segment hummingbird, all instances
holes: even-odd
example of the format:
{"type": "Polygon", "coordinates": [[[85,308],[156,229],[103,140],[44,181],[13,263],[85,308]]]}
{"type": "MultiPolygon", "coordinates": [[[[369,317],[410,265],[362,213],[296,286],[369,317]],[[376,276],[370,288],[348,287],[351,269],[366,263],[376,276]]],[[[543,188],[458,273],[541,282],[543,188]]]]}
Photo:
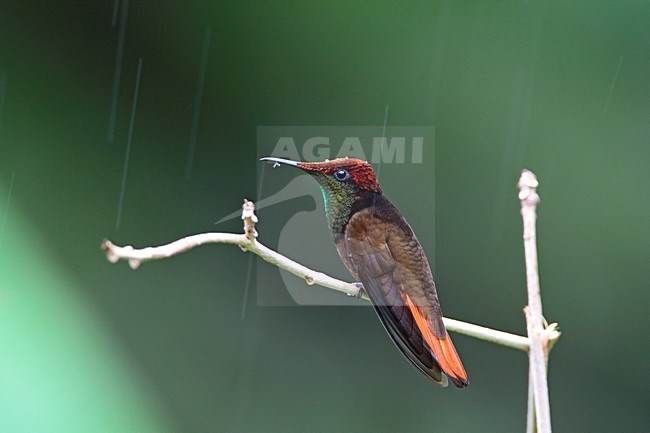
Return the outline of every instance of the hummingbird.
{"type": "Polygon", "coordinates": [[[443,322],[443,317],[432,273],[423,249],[412,229],[400,212],[383,194],[371,165],[366,161],[354,158],[341,158],[319,162],[301,162],[266,156],[260,160],[296,167],[311,175],[318,182],[325,204],[326,219],[340,258],[354,278],[361,283],[386,331],[404,356],[427,377],[440,386],[447,386],[449,379],[458,389],[469,386],[468,376],[443,322]]]}

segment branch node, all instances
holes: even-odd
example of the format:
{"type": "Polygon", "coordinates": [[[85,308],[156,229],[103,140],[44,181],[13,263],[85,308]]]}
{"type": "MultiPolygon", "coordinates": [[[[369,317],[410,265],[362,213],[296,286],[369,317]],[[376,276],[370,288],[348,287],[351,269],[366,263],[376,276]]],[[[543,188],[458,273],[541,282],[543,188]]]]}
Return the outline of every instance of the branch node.
{"type": "Polygon", "coordinates": [[[546,350],[546,354],[548,357],[548,351],[549,353],[561,335],[561,333],[558,329],[558,323],[552,323],[545,328],[542,332],[542,340],[544,344],[546,350]]]}

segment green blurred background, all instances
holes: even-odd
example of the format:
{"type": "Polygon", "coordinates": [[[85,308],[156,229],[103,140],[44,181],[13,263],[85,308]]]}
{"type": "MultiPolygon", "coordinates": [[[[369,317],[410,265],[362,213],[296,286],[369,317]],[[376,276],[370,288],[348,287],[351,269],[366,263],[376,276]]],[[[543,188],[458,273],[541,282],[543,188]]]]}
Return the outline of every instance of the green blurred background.
{"type": "MultiPolygon", "coordinates": [[[[435,245],[423,245],[436,261],[436,278],[447,315],[520,334],[526,330],[522,310],[526,298],[521,227],[515,184],[521,167],[535,171],[541,182],[538,232],[541,279],[545,316],[561,325],[564,334],[552,353],[549,377],[554,428],[566,432],[647,432],[650,427],[648,281],[650,199],[650,3],[646,2],[163,2],[129,1],[114,142],[107,138],[121,14],[113,27],[113,1],[3,1],[0,14],[0,432],[365,432],[515,432],[525,430],[527,363],[525,354],[462,336],[454,338],[473,383],[467,390],[438,389],[409,366],[389,341],[370,308],[301,307],[257,307],[251,294],[244,320],[240,320],[249,257],[234,247],[210,246],[133,271],[124,264],[110,265],[98,248],[102,237],[139,246],[161,244],[184,235],[216,229],[213,223],[239,206],[243,197],[256,199],[256,128],[260,125],[382,125],[386,105],[390,106],[388,125],[433,125],[436,131],[435,245]],[[211,35],[194,164],[190,181],[185,174],[204,33],[209,26],[211,35]],[[115,228],[137,65],[144,59],[120,229],[115,228]]],[[[407,178],[382,186],[419,232],[428,231],[434,216],[418,210],[418,180],[407,178]]],[[[219,230],[240,231],[239,220],[219,225],[219,230]]]]}

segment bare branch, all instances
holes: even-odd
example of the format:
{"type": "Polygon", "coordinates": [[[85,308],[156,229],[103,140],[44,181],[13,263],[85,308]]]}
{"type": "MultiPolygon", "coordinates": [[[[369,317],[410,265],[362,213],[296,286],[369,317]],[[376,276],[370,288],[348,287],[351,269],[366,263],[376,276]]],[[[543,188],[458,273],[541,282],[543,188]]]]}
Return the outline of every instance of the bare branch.
{"type": "MultiPolygon", "coordinates": [[[[256,240],[258,234],[255,228],[257,222],[253,202],[245,200],[243,207],[242,218],[244,222],[244,234],[218,233],[204,233],[186,237],[165,245],[140,249],[136,249],[131,246],[120,247],[105,239],[100,247],[106,252],[107,258],[112,264],[125,259],[132,269],[137,269],[143,262],[167,258],[204,244],[215,243],[238,245],[242,250],[251,252],[259,256],[266,261],[303,279],[310,285],[315,284],[341,292],[351,296],[368,300],[367,296],[359,286],[336,279],[326,274],[312,270],[270,249],[256,240]]],[[[528,338],[448,318],[444,318],[444,322],[447,330],[490,342],[524,351],[529,349],[528,338]]]]}
{"type": "Polygon", "coordinates": [[[447,330],[472,337],[504,346],[524,351],[529,351],[529,345],[528,338],[521,336],[468,323],[445,317],[443,318],[445,326],[447,330]]]}
{"type": "Polygon", "coordinates": [[[529,431],[532,424],[530,420],[534,417],[538,433],[551,433],[551,420],[547,378],[547,362],[548,332],[544,329],[539,281],[536,241],[536,206],[541,201],[536,191],[538,182],[534,174],[527,170],[523,170],[518,184],[524,230],[523,229],[528,295],[528,305],[525,309],[528,335],[530,345],[529,354],[529,376],[532,381],[532,399],[529,391],[529,404],[534,401],[534,408],[528,407],[529,431]]]}

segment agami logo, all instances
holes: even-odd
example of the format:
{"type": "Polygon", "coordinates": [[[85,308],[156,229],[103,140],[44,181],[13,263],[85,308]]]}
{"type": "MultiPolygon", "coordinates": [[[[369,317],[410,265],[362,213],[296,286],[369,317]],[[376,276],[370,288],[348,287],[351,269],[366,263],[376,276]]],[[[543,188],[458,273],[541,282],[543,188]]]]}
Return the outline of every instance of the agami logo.
{"type": "Polygon", "coordinates": [[[424,136],[407,137],[403,136],[381,137],[371,137],[370,146],[366,143],[366,148],[370,147],[372,150],[369,159],[362,144],[362,138],[357,136],[347,136],[343,138],[342,143],[332,145],[330,137],[322,136],[310,137],[301,143],[302,157],[299,152],[294,137],[290,136],[283,136],[278,138],[277,142],[273,150],[272,156],[291,160],[314,161],[320,161],[337,158],[352,157],[367,161],[373,164],[386,163],[405,163],[407,148],[407,139],[411,139],[408,148],[410,152],[410,163],[422,163],[424,136]],[[332,147],[338,147],[338,152],[333,156],[332,147]]]}

